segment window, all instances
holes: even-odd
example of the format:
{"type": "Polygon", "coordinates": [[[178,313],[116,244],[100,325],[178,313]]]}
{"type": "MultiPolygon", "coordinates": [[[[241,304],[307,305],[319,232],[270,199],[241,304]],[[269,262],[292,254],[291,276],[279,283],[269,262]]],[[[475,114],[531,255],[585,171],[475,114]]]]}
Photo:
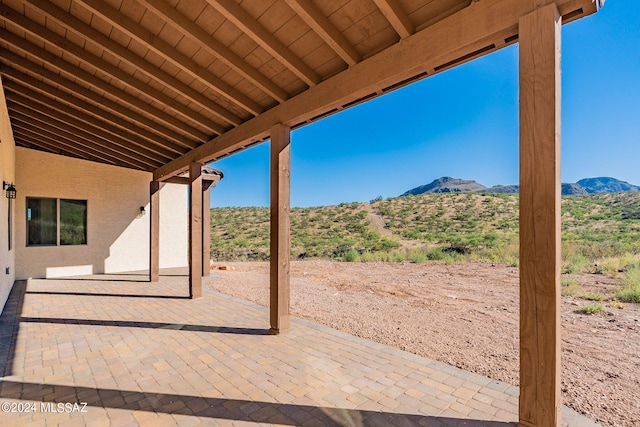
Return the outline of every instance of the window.
{"type": "Polygon", "coordinates": [[[87,200],[60,199],[58,204],[58,199],[44,198],[27,198],[27,246],[62,245],[82,245],[87,243],[87,200]]]}
{"type": "Polygon", "coordinates": [[[42,245],[56,245],[57,241],[57,203],[56,199],[37,199],[27,198],[27,246],[42,245]]]}
{"type": "Polygon", "coordinates": [[[60,199],[60,245],[82,245],[87,243],[87,200],[76,200],[60,199]]]}

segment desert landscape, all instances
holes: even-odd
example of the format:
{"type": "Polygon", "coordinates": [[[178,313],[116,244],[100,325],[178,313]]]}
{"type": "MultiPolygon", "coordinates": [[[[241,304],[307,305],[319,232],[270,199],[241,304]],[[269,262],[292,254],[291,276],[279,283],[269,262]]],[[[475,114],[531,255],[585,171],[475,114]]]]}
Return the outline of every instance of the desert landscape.
{"type": "MultiPolygon", "coordinates": [[[[446,263],[441,261],[413,262],[346,262],[313,260],[292,262],[291,275],[291,309],[294,316],[305,318],[348,333],[453,365],[460,368],[513,384],[518,384],[518,321],[519,311],[518,268],[506,264],[483,262],[446,263]]],[[[611,275],[579,273],[563,276],[562,327],[562,381],[563,403],[607,426],[636,426],[640,416],[640,308],[638,304],[617,302],[613,296],[619,280],[611,275]],[[584,307],[590,305],[588,295],[597,296],[602,309],[591,315],[585,314],[584,307]],[[571,295],[573,286],[580,286],[580,294],[571,295]]],[[[225,262],[226,270],[214,270],[208,288],[267,306],[269,291],[269,267],[267,262],[225,262]]]]}

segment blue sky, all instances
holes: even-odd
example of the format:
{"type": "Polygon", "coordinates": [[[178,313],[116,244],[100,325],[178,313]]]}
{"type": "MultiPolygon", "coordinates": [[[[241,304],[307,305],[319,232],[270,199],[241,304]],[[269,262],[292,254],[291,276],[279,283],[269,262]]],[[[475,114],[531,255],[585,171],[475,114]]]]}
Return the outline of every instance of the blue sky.
{"type": "MultiPolygon", "coordinates": [[[[498,184],[517,184],[518,177],[518,48],[514,45],[294,131],[291,146],[291,204],[295,207],[330,205],[354,201],[368,201],[378,196],[395,197],[407,190],[444,176],[475,180],[487,186],[498,184]]],[[[609,0],[597,14],[563,26],[562,39],[562,182],[574,182],[584,177],[612,176],[640,186],[640,0],[609,0]]],[[[269,146],[268,142],[211,164],[224,171],[225,177],[212,192],[212,206],[269,206],[269,146]]]]}

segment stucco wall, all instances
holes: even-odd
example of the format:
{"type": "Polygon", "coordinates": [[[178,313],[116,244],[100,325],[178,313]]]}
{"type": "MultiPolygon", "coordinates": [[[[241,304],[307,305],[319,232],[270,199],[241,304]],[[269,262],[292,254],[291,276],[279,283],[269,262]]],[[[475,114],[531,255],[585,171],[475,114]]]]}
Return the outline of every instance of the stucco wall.
{"type": "MultiPolygon", "coordinates": [[[[150,173],[90,162],[18,147],[16,151],[16,186],[19,192],[16,202],[16,277],[20,279],[32,277],[56,277],[81,274],[121,272],[148,269],[149,259],[149,191],[150,173]],[[65,198],[87,200],[87,244],[74,246],[26,246],[26,201],[27,197],[65,198]],[[148,214],[140,215],[140,206],[144,206],[148,214]]],[[[175,184],[166,184],[161,191],[160,230],[160,268],[187,266],[187,187],[175,184]]]]}
{"type": "MultiPolygon", "coordinates": [[[[9,250],[8,241],[9,223],[8,225],[9,205],[9,201],[5,196],[5,192],[0,193],[0,312],[1,312],[15,280],[15,249],[9,250]]],[[[4,92],[1,81],[0,82],[0,181],[15,182],[15,144],[11,130],[4,92]]],[[[12,207],[14,222],[15,225],[15,203],[11,203],[12,207]]],[[[14,231],[14,249],[15,247],[15,229],[14,231]]]]}

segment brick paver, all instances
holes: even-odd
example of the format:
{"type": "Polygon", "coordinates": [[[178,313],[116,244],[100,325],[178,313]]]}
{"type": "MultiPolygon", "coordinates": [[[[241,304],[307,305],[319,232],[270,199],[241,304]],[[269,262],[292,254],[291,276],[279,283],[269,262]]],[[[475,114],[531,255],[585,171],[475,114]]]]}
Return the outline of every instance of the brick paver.
{"type": "MultiPolygon", "coordinates": [[[[264,307],[206,290],[201,299],[188,300],[187,279],[182,270],[164,271],[160,283],[148,283],[144,274],[99,275],[65,280],[31,280],[16,284],[0,321],[0,372],[4,372],[0,389],[0,425],[193,426],[297,425],[310,426],[516,426],[518,388],[434,361],[295,318],[290,331],[279,336],[268,335],[268,312],[264,307]]],[[[570,426],[593,426],[597,424],[565,408],[563,421],[570,426]]]]}

